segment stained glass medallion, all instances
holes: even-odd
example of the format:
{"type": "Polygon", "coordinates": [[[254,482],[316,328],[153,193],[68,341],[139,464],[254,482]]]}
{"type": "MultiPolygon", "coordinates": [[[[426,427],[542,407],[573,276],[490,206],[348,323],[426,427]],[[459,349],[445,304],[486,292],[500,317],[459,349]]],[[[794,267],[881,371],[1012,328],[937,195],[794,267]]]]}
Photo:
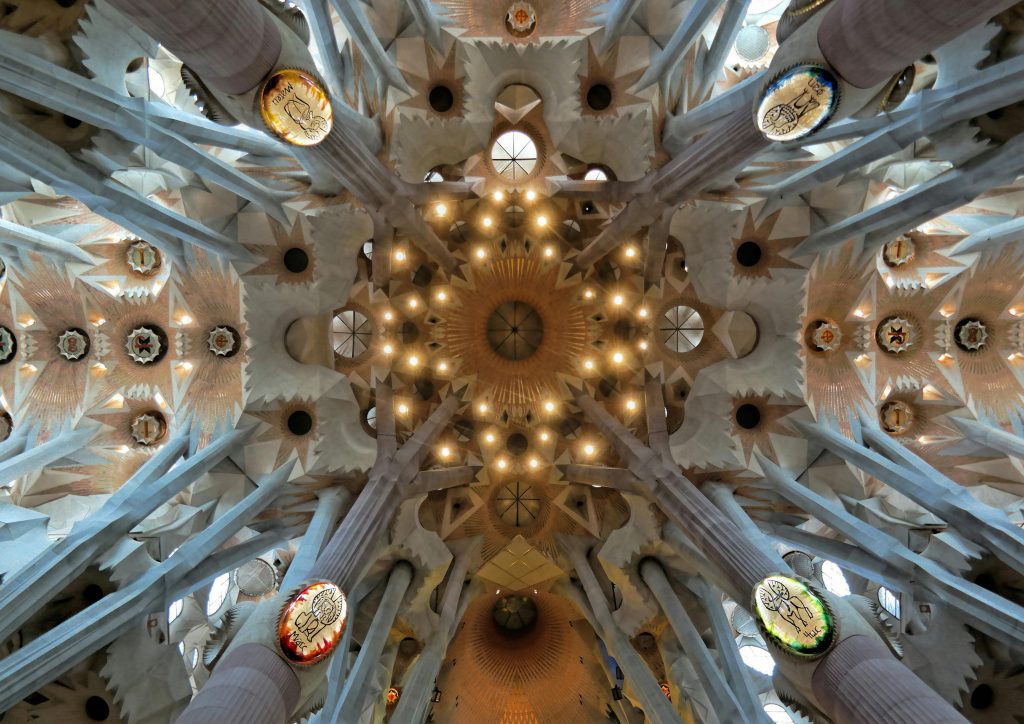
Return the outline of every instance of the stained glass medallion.
{"type": "Polygon", "coordinates": [[[319,581],[304,587],[285,605],[278,623],[277,635],[281,649],[288,660],[298,665],[309,665],[317,663],[329,656],[340,639],[346,624],[348,614],[346,597],[338,586],[326,581],[319,581]]]}
{"type": "Polygon", "coordinates": [[[823,67],[812,65],[797,65],[782,72],[766,86],[756,113],[756,121],[764,136],[772,141],[788,141],[808,136],[826,123],[832,116],[838,104],[839,96],[838,83],[830,71],[823,67]]]}
{"type": "Polygon", "coordinates": [[[786,651],[801,656],[817,656],[827,651],[834,641],[836,631],[833,616],[826,603],[802,581],[780,574],[774,574],[767,577],[754,587],[752,607],[756,612],[765,637],[786,651]]]}

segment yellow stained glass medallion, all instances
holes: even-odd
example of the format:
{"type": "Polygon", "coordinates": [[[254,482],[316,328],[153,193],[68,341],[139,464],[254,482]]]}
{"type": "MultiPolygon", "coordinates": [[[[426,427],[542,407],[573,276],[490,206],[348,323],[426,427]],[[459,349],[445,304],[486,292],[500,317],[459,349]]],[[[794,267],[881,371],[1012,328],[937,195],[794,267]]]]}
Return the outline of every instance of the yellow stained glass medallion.
{"type": "Polygon", "coordinates": [[[261,115],[268,128],[282,139],[294,145],[305,146],[316,145],[325,139],[332,129],[333,115],[329,97],[319,81],[311,74],[301,70],[286,69],[275,72],[265,83],[260,95],[261,115]]]}

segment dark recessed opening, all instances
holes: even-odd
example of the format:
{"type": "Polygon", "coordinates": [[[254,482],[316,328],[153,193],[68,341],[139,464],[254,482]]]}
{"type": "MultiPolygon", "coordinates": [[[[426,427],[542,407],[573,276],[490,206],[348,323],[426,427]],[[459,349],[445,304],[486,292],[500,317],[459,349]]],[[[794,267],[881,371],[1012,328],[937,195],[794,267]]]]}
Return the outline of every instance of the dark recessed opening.
{"type": "Polygon", "coordinates": [[[298,247],[294,247],[287,250],[284,255],[283,259],[285,267],[290,273],[300,273],[306,270],[309,264],[309,257],[306,251],[298,247]]]}
{"type": "Polygon", "coordinates": [[[745,267],[753,267],[762,259],[762,250],[758,243],[751,241],[745,241],[739,245],[736,251],[736,258],[738,263],[745,267]]]}
{"type": "Polygon", "coordinates": [[[429,285],[433,277],[433,273],[427,265],[421,264],[415,271],[412,277],[412,282],[419,287],[425,287],[429,285]]]}
{"type": "Polygon", "coordinates": [[[612,99],[612,94],[611,90],[607,85],[598,83],[591,86],[587,91],[586,98],[588,106],[593,110],[598,111],[602,111],[606,109],[611,105],[612,99]]]}
{"type": "Polygon", "coordinates": [[[506,439],[506,448],[508,452],[514,455],[521,455],[528,449],[529,445],[527,437],[521,433],[514,433],[506,439]]]}
{"type": "Polygon", "coordinates": [[[430,90],[428,98],[431,108],[438,113],[445,113],[452,109],[454,105],[454,95],[451,89],[443,85],[438,85],[430,90]]]}
{"type": "Polygon", "coordinates": [[[50,700],[49,698],[39,692],[34,692],[23,699],[25,702],[33,706],[37,706],[50,700]]]}
{"type": "Polygon", "coordinates": [[[300,436],[308,434],[312,429],[313,425],[313,421],[312,417],[308,412],[299,410],[290,414],[287,421],[287,426],[290,432],[295,435],[300,436]]]}
{"type": "Polygon", "coordinates": [[[755,405],[749,404],[743,404],[737,408],[735,415],[736,422],[744,429],[753,429],[759,425],[761,418],[760,410],[755,405]]]}
{"type": "Polygon", "coordinates": [[[65,114],[63,117],[63,121],[66,127],[73,129],[79,127],[83,122],[79,119],[65,114]]]}
{"type": "Polygon", "coordinates": [[[87,603],[91,604],[96,602],[103,598],[105,594],[102,588],[96,584],[88,584],[83,590],[83,597],[87,603]]]}
{"type": "Polygon", "coordinates": [[[475,423],[471,419],[464,417],[456,419],[453,426],[457,436],[462,441],[466,441],[470,439],[474,433],[475,429],[475,423]]]}
{"type": "Polygon", "coordinates": [[[86,715],[90,720],[97,721],[104,721],[108,719],[110,714],[110,709],[108,704],[103,698],[96,696],[92,696],[87,699],[85,703],[85,711],[86,715]]]}
{"type": "Polygon", "coordinates": [[[73,6],[77,0],[56,0],[57,4],[64,8],[69,8],[73,6]]]}
{"type": "Polygon", "coordinates": [[[993,576],[989,573],[982,573],[974,578],[974,583],[987,590],[995,592],[996,590],[996,582],[993,576]]]}
{"type": "Polygon", "coordinates": [[[596,212],[596,207],[593,202],[588,200],[581,203],[581,211],[584,215],[588,215],[592,214],[596,212]]]}
{"type": "Polygon", "coordinates": [[[414,388],[418,396],[425,401],[431,399],[435,392],[435,385],[428,379],[419,379],[414,384],[414,388]]]}
{"type": "Polygon", "coordinates": [[[994,690],[987,684],[980,684],[971,692],[970,699],[970,704],[973,709],[985,709],[991,707],[994,702],[994,690]]]}

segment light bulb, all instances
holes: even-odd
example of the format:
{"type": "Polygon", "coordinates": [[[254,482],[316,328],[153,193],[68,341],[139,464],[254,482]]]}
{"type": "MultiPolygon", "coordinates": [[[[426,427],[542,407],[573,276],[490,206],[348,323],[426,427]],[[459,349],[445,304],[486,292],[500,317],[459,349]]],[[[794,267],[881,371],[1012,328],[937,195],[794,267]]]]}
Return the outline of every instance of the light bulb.
{"type": "Polygon", "coordinates": [[[546,216],[541,215],[536,218],[536,224],[541,227],[546,226],[548,221],[546,216]]]}
{"type": "Polygon", "coordinates": [[[442,203],[436,204],[434,209],[437,216],[443,217],[447,213],[447,209],[446,205],[442,203]]]}
{"type": "Polygon", "coordinates": [[[532,190],[528,190],[525,195],[526,201],[534,201],[537,197],[536,192],[532,190]]]}
{"type": "Polygon", "coordinates": [[[617,364],[621,364],[624,360],[624,356],[622,352],[615,352],[612,357],[613,362],[617,364]]]}
{"type": "Polygon", "coordinates": [[[406,259],[406,253],[401,250],[396,250],[394,253],[394,257],[395,261],[401,262],[406,259]]]}

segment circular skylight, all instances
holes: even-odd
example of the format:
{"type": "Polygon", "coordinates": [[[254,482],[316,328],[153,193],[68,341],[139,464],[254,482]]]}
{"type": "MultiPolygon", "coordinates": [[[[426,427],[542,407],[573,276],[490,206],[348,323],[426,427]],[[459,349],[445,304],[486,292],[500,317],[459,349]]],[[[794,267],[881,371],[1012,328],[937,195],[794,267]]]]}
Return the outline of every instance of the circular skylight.
{"type": "Polygon", "coordinates": [[[332,322],[332,345],[335,352],[342,357],[353,359],[361,355],[369,346],[372,336],[372,326],[367,317],[357,310],[344,310],[336,314],[332,322]]]}
{"type": "Polygon", "coordinates": [[[602,169],[598,167],[595,167],[588,170],[584,176],[584,180],[589,181],[608,181],[608,174],[602,169]]]}
{"type": "Polygon", "coordinates": [[[531,137],[520,131],[507,131],[499,136],[495,141],[491,150],[491,158],[495,170],[509,180],[514,182],[523,180],[532,174],[536,167],[538,156],[536,144],[531,137]]]}
{"type": "Polygon", "coordinates": [[[831,592],[839,596],[849,596],[851,593],[847,580],[844,574],[837,564],[832,561],[825,561],[822,565],[821,573],[823,582],[826,588],[831,592]]]}
{"type": "Polygon", "coordinates": [[[664,314],[660,328],[662,342],[671,350],[679,353],[688,352],[696,348],[702,340],[704,332],[704,323],[699,313],[689,306],[680,305],[670,309],[664,314]]]}

